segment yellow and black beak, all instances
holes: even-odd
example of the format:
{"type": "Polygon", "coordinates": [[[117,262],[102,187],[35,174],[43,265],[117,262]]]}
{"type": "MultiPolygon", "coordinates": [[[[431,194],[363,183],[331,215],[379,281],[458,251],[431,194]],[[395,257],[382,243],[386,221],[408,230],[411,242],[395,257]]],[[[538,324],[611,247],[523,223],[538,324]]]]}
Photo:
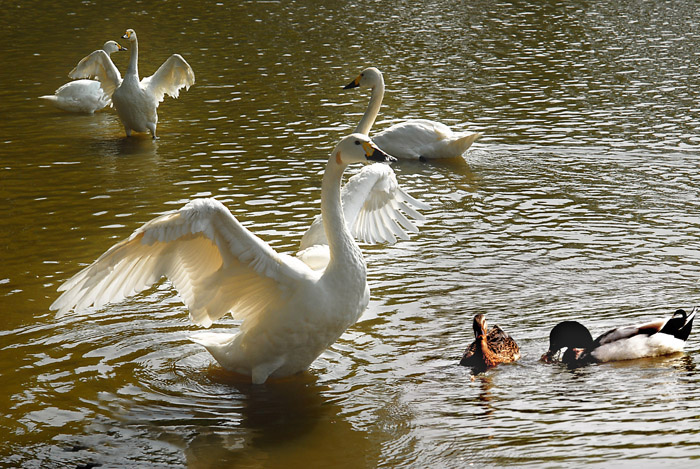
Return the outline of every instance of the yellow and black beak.
{"type": "Polygon", "coordinates": [[[127,48],[122,46],[121,44],[117,43],[118,47],[118,50],[121,51],[125,51],[129,50],[127,48]]]}
{"type": "Polygon", "coordinates": [[[358,75],[358,77],[351,82],[342,88],[345,89],[349,89],[357,87],[359,87],[360,83],[360,78],[361,80],[362,75],[358,75]]]}
{"type": "Polygon", "coordinates": [[[366,157],[368,161],[385,162],[391,162],[396,161],[396,158],[387,154],[380,149],[374,144],[371,142],[361,142],[362,146],[365,152],[366,157]]]}
{"type": "Polygon", "coordinates": [[[129,39],[131,34],[130,31],[126,31],[124,35],[123,34],[122,39],[129,39]]]}

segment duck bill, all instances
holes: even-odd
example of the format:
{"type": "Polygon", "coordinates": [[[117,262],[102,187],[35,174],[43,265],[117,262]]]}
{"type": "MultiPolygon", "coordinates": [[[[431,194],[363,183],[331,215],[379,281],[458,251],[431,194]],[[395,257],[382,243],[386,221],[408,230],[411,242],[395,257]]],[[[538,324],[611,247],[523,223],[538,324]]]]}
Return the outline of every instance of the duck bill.
{"type": "Polygon", "coordinates": [[[371,161],[382,162],[391,162],[396,161],[396,158],[384,152],[375,145],[371,143],[367,142],[362,143],[366,156],[367,160],[371,161]]]}
{"type": "Polygon", "coordinates": [[[540,360],[544,362],[545,363],[551,363],[554,361],[553,357],[554,353],[552,351],[548,350],[546,353],[541,356],[540,360]]]}
{"type": "Polygon", "coordinates": [[[342,88],[344,89],[350,89],[354,88],[359,87],[359,77],[358,77],[348,84],[347,85],[342,88]]]}

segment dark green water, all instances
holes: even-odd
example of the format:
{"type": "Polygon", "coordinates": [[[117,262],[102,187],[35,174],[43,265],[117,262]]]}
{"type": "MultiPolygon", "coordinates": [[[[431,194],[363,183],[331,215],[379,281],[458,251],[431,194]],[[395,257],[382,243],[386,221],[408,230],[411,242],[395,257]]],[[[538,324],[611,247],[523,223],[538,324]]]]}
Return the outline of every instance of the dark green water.
{"type": "MultiPolygon", "coordinates": [[[[700,103],[700,11],[696,2],[446,2],[196,2],[75,2],[58,0],[3,5],[0,80],[0,309],[4,317],[0,335],[1,467],[72,467],[90,462],[108,467],[408,467],[637,465],[695,467],[700,457],[698,334],[691,335],[683,355],[568,370],[539,363],[551,327],[562,319],[579,318],[595,335],[616,326],[650,319],[700,302],[700,103]],[[431,164],[401,162],[393,166],[404,189],[432,205],[418,235],[392,246],[362,246],[369,269],[372,300],[364,317],[302,375],[256,388],[235,380],[186,337],[196,328],[167,282],[126,302],[58,321],[47,308],[57,296],[56,287],[144,222],[199,196],[221,199],[241,221],[280,251],[293,251],[319,208],[321,175],[330,148],[356,125],[368,101],[367,92],[340,88],[370,64],[383,70],[388,91],[375,130],[408,117],[436,119],[458,129],[485,133],[461,162],[431,164]],[[128,27],[139,33],[141,75],[150,75],[171,53],[181,53],[196,71],[197,83],[177,100],[166,98],[159,109],[158,141],[141,136],[127,140],[113,110],[85,116],[62,113],[36,98],[61,86],[77,61],[109,39],[118,39],[128,27]],[[519,341],[523,359],[476,377],[455,364],[472,338],[471,318],[482,311],[519,341]]],[[[124,72],[129,53],[118,53],[113,60],[124,72]]],[[[230,317],[214,327],[235,327],[230,317]]]]}

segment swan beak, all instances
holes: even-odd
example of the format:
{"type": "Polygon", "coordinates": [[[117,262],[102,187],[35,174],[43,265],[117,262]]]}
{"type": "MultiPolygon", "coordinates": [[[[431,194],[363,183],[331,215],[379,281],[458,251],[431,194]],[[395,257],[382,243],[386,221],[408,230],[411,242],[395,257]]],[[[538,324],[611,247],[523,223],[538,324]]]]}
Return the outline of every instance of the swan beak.
{"type": "Polygon", "coordinates": [[[365,152],[366,158],[371,161],[384,162],[391,162],[396,161],[396,158],[387,154],[378,148],[377,146],[370,142],[363,142],[362,145],[365,152]]]}
{"type": "Polygon", "coordinates": [[[120,38],[125,39],[129,39],[130,37],[130,32],[128,31],[126,31],[124,35],[120,38]]]}
{"type": "Polygon", "coordinates": [[[361,75],[354,80],[342,88],[345,89],[349,89],[357,87],[359,87],[361,75]]]}
{"type": "Polygon", "coordinates": [[[118,51],[126,51],[129,50],[125,47],[121,46],[121,44],[117,43],[118,47],[119,47],[118,51]]]}

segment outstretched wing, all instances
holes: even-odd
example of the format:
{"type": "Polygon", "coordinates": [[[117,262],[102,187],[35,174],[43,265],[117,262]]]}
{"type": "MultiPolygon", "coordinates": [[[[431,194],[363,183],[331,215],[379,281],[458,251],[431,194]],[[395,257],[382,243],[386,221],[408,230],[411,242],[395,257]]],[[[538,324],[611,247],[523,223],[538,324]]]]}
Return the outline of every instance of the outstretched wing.
{"type": "Polygon", "coordinates": [[[215,199],[199,199],[191,202],[178,211],[160,216],[142,226],[127,239],[113,246],[92,264],[64,283],[58,290],[65,292],[50,306],[61,316],[72,309],[79,311],[92,306],[99,307],[109,302],[117,301],[146,289],[164,276],[171,281],[190,311],[190,317],[194,323],[207,327],[229,311],[237,318],[246,320],[245,327],[255,323],[254,319],[281,305],[297,283],[314,274],[309,268],[290,256],[279,255],[268,245],[240,224],[227,208],[215,199]]]}
{"type": "Polygon", "coordinates": [[[83,78],[94,78],[98,80],[105,95],[111,98],[114,91],[121,83],[122,79],[119,71],[112,61],[108,54],[103,50],[97,50],[82,59],[74,69],[68,74],[72,79],[83,78]]]}
{"type": "Polygon", "coordinates": [[[141,85],[156,97],[158,102],[162,102],[166,94],[176,99],[179,95],[179,90],[184,87],[187,89],[195,83],[195,76],[193,70],[184,58],[178,54],[174,54],[166,60],[152,76],[145,78],[141,81],[141,85]]]}
{"type": "MultiPolygon", "coordinates": [[[[366,243],[395,243],[397,238],[408,239],[408,232],[417,232],[418,228],[408,217],[418,220],[425,219],[416,209],[430,209],[429,205],[418,201],[401,189],[398,184],[394,172],[390,166],[382,164],[365,165],[360,172],[350,178],[344,186],[341,194],[345,221],[354,237],[366,243]]],[[[318,215],[301,240],[300,251],[315,245],[323,245],[327,243],[321,215],[318,215]]]]}

